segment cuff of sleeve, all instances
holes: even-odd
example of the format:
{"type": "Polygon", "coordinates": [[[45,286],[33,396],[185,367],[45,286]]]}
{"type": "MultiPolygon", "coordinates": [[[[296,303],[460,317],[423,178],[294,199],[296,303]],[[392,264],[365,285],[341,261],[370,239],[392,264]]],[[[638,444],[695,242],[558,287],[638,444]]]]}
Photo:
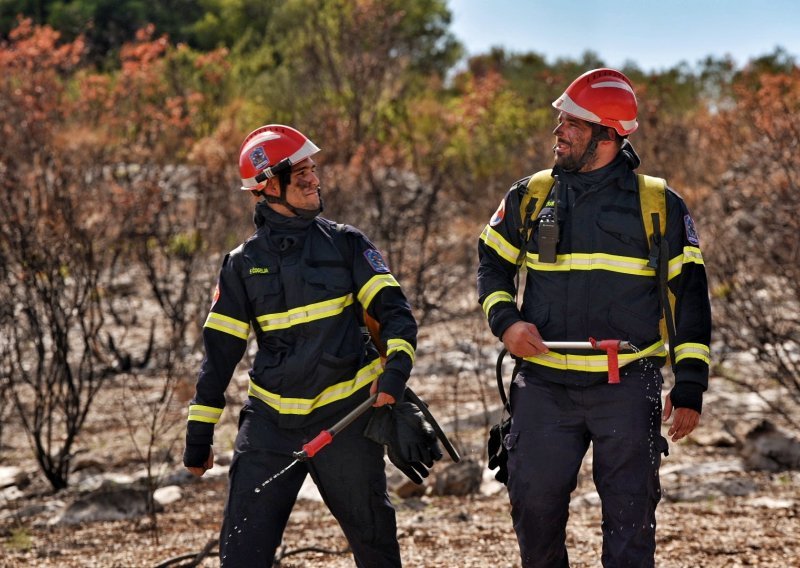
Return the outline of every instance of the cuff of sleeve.
{"type": "Polygon", "coordinates": [[[682,361],[674,366],[674,372],[676,379],[676,383],[693,383],[701,386],[704,392],[707,389],[709,370],[706,364],[698,362],[686,361],[682,361]]]}
{"type": "Polygon", "coordinates": [[[386,369],[378,380],[378,391],[388,394],[394,397],[397,402],[402,400],[406,384],[406,377],[400,372],[394,369],[386,369]]]}
{"type": "Polygon", "coordinates": [[[702,412],[702,405],[703,393],[705,389],[702,385],[696,383],[686,382],[675,383],[675,385],[670,393],[670,400],[675,408],[689,408],[700,413],[702,412]]]}
{"type": "Polygon", "coordinates": [[[210,452],[211,444],[187,444],[184,451],[183,460],[184,465],[188,467],[202,467],[207,460],[210,452]]]}
{"type": "Polygon", "coordinates": [[[214,424],[195,421],[189,421],[187,426],[186,441],[186,445],[205,445],[209,446],[213,444],[214,424]]]}
{"type": "Polygon", "coordinates": [[[509,327],[515,323],[522,320],[517,309],[508,309],[493,317],[490,323],[490,326],[493,333],[497,338],[502,340],[502,336],[509,327]]]}

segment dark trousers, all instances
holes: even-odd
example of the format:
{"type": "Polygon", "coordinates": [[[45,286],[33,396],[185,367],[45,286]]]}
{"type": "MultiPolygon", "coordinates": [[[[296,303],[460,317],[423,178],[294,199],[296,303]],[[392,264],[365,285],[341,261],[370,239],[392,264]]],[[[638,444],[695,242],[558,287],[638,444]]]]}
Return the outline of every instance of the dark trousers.
{"type": "Polygon", "coordinates": [[[370,411],[336,435],[332,442],[308,461],[296,464],[279,477],[262,487],[263,482],[294,461],[291,454],[339,419],[335,416],[314,428],[281,431],[269,416],[246,405],[243,409],[229,476],[229,491],[220,538],[220,565],[234,568],[271,566],[299,491],[307,474],[311,475],[325,503],[340,525],[351,547],[357,567],[393,567],[401,565],[394,509],[388,498],[382,447],[362,436],[370,411]]]}
{"type": "Polygon", "coordinates": [[[579,468],[591,441],[593,448],[593,479],[602,503],[603,567],[645,567],[654,566],[656,510],[660,497],[659,467],[662,453],[667,451],[667,442],[660,434],[661,395],[661,375],[658,369],[644,363],[633,363],[621,370],[621,383],[574,387],[548,382],[535,376],[518,374],[511,388],[512,424],[504,443],[509,452],[509,491],[514,526],[520,547],[523,567],[560,568],[570,566],[565,542],[571,492],[576,488],[579,468]]]}

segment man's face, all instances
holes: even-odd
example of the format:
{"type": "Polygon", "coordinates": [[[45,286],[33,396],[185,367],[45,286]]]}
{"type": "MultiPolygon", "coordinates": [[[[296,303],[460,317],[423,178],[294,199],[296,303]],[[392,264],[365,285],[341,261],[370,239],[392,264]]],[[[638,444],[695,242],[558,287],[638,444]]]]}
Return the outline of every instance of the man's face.
{"type": "Polygon", "coordinates": [[[308,158],[292,166],[291,175],[291,180],[286,189],[285,199],[292,206],[299,209],[314,210],[320,208],[320,198],[318,190],[320,181],[316,174],[316,165],[312,158],[308,158]]]}
{"type": "Polygon", "coordinates": [[[592,158],[585,164],[581,163],[585,153],[590,144],[592,133],[591,125],[585,121],[561,112],[558,116],[558,124],[552,133],[556,136],[556,142],[553,148],[555,164],[570,172],[580,166],[580,170],[586,171],[591,164],[592,158]]]}

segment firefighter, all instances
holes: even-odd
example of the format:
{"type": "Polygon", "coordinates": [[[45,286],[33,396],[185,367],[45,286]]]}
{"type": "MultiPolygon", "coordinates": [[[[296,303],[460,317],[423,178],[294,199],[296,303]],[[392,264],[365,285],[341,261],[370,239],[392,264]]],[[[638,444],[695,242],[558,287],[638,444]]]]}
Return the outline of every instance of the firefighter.
{"type": "Polygon", "coordinates": [[[271,566],[291,511],[306,474],[310,474],[326,504],[342,528],[358,566],[401,566],[394,509],[388,498],[382,446],[362,435],[372,411],[361,416],[312,460],[299,463],[266,485],[265,481],[291,464],[294,452],[377,391],[376,408],[400,401],[415,358],[417,326],[408,301],[378,250],[360,230],[319,217],[323,207],[314,156],[321,149],[292,127],[272,124],[254,130],[241,145],[239,160],[242,188],[255,196],[255,234],[224,258],[203,332],[205,355],[189,409],[184,464],[197,477],[214,465],[213,432],[225,406],[225,391],[248,344],[249,328],[253,328],[257,348],[249,374],[248,397],[242,408],[229,477],[229,489],[220,536],[220,559],[226,566],[271,566]],[[378,322],[386,356],[384,365],[373,343],[365,340],[359,309],[378,322]]]}
{"type": "Polygon", "coordinates": [[[656,507],[660,499],[659,465],[669,446],[661,431],[661,422],[673,419],[667,434],[675,442],[689,435],[699,423],[703,394],[707,388],[711,321],[707,284],[697,230],[683,200],[664,183],[661,192],[665,206],[666,227],[660,238],[647,239],[648,212],[642,212],[640,179],[634,172],[641,162],[628,138],[637,128],[637,101],[630,80],[618,70],[595,69],[579,76],[553,104],[558,112],[554,147],[554,166],[548,175],[549,193],[536,216],[526,221],[519,208],[532,178],[524,178],[509,190],[479,239],[478,295],[491,330],[517,362],[510,390],[511,427],[502,440],[512,517],[524,567],[566,567],[569,563],[565,541],[570,494],[576,488],[579,469],[591,442],[593,449],[593,479],[602,503],[603,566],[654,566],[656,507]],[[620,383],[609,384],[607,355],[565,350],[549,350],[544,341],[585,341],[589,338],[627,340],[640,351],[620,355],[620,383]],[[662,312],[674,322],[674,336],[669,340],[676,383],[661,404],[662,368],[669,353],[659,331],[662,312]],[[521,309],[517,306],[515,280],[519,260],[525,280],[521,309]],[[664,312],[666,293],[675,296],[674,306],[664,312]]]}

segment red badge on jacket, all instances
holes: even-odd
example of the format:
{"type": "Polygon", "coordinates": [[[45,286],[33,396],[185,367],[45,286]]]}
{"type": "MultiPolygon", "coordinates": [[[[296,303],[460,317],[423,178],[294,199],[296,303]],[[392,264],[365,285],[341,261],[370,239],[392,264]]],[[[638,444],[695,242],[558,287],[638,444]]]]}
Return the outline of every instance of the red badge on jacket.
{"type": "Polygon", "coordinates": [[[503,221],[505,214],[505,199],[501,201],[501,202],[498,208],[491,219],[489,224],[493,227],[499,224],[503,221]]]}

